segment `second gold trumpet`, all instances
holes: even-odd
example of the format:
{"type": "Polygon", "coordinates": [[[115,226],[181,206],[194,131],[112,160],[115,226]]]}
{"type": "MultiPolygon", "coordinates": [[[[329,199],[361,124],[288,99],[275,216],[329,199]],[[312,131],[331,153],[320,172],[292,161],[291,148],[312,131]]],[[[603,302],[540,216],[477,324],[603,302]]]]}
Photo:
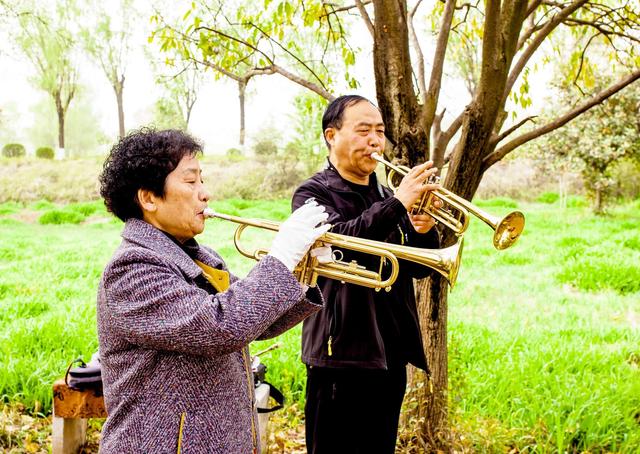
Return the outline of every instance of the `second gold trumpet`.
{"type": "MultiPolygon", "coordinates": [[[[390,290],[398,275],[399,269],[399,259],[410,261],[432,268],[447,279],[451,288],[455,284],[460,263],[462,247],[462,237],[455,245],[442,249],[425,249],[404,246],[328,232],[320,237],[311,249],[320,246],[330,246],[334,248],[354,251],[380,257],[379,270],[369,270],[353,261],[343,262],[337,258],[338,251],[334,251],[333,260],[328,263],[322,263],[309,252],[296,267],[294,273],[299,282],[311,286],[315,285],[319,276],[376,289],[390,290]],[[382,275],[385,262],[391,264],[388,277],[382,275]]],[[[240,237],[245,228],[250,226],[275,231],[279,231],[280,223],[268,220],[244,218],[215,212],[207,208],[204,212],[205,218],[218,218],[240,224],[235,232],[234,241],[237,250],[246,257],[258,260],[268,254],[268,250],[259,248],[251,252],[243,248],[240,243],[240,237]]]]}
{"type": "MultiPolygon", "coordinates": [[[[465,199],[444,188],[440,188],[436,190],[427,192],[412,208],[413,214],[428,214],[452,230],[460,237],[466,230],[468,226],[470,213],[477,217],[488,225],[494,230],[493,243],[496,249],[506,249],[515,243],[523,231],[525,222],[524,215],[519,211],[514,211],[501,218],[489,214],[465,199]],[[437,207],[432,203],[435,196],[443,202],[443,207],[437,207]]],[[[397,166],[387,161],[377,153],[373,153],[370,157],[391,169],[387,176],[387,182],[390,188],[395,192],[398,188],[393,186],[393,178],[396,173],[404,176],[411,170],[405,166],[397,166]]]]}

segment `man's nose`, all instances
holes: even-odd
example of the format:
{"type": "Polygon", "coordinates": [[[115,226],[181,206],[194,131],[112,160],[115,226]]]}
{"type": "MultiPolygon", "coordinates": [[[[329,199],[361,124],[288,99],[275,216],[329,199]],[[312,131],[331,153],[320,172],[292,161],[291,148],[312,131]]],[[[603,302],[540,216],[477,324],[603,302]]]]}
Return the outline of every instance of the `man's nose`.
{"type": "Polygon", "coordinates": [[[374,131],[370,133],[368,137],[368,142],[369,146],[379,146],[379,145],[381,141],[380,137],[378,137],[377,133],[374,131]]]}
{"type": "Polygon", "coordinates": [[[207,202],[210,200],[210,194],[203,186],[200,192],[200,200],[207,202]]]}

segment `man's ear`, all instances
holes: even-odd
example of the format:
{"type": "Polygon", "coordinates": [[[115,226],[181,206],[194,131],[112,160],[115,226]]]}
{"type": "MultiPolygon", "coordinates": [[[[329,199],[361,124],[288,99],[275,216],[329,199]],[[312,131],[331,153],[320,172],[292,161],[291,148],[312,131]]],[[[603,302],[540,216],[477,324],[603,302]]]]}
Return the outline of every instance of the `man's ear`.
{"type": "Polygon", "coordinates": [[[156,201],[157,197],[151,190],[147,189],[142,189],[138,189],[137,195],[138,203],[143,212],[155,212],[157,209],[156,201]]]}
{"type": "Polygon", "coordinates": [[[325,139],[329,145],[333,146],[335,135],[336,130],[332,127],[328,127],[330,128],[325,129],[324,134],[325,139]]]}

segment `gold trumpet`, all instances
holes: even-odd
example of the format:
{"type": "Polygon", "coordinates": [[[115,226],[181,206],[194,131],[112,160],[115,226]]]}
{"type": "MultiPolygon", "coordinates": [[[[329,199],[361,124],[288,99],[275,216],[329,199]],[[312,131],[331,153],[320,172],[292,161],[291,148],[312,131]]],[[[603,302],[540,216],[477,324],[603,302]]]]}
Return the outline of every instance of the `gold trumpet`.
{"type": "MultiPolygon", "coordinates": [[[[519,211],[514,211],[501,218],[489,214],[465,199],[442,187],[433,191],[426,192],[420,200],[413,205],[411,212],[415,214],[428,214],[452,230],[460,237],[468,227],[470,213],[477,217],[491,227],[494,231],[493,244],[496,249],[503,250],[513,245],[520,236],[524,228],[525,220],[523,213],[519,211]],[[439,209],[433,203],[435,196],[444,203],[439,209]]],[[[371,158],[383,164],[391,169],[387,176],[387,182],[390,188],[395,192],[398,188],[392,184],[395,173],[405,176],[410,170],[407,166],[397,166],[387,161],[377,153],[372,153],[371,158]]]]}
{"type": "MultiPolygon", "coordinates": [[[[378,291],[382,288],[389,292],[397,277],[399,270],[399,259],[406,260],[432,268],[447,279],[452,288],[455,283],[459,268],[463,243],[461,237],[455,245],[442,249],[426,249],[404,246],[327,232],[320,236],[310,250],[320,246],[329,246],[359,252],[380,257],[380,263],[378,271],[369,270],[353,261],[349,262],[342,262],[342,251],[332,251],[332,260],[328,263],[322,263],[309,252],[296,267],[294,273],[299,282],[314,287],[319,276],[372,288],[378,291]],[[386,260],[392,265],[388,277],[383,278],[383,268],[386,260]]],[[[204,212],[205,218],[218,218],[240,224],[234,233],[234,243],[238,251],[246,257],[259,260],[269,252],[265,249],[257,249],[251,253],[240,246],[240,237],[245,228],[250,226],[278,232],[281,223],[269,220],[245,218],[219,213],[207,208],[204,212]]]]}

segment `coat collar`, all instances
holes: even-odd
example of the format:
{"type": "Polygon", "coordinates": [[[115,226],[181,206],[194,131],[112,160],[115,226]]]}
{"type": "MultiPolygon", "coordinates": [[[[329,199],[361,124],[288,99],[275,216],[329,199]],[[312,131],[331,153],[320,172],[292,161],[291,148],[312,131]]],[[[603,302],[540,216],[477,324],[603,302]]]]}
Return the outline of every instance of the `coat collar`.
{"type": "MultiPolygon", "coordinates": [[[[344,178],[339,173],[327,157],[327,162],[325,168],[321,173],[323,177],[323,183],[331,189],[343,192],[354,192],[351,186],[349,186],[344,178]]],[[[376,172],[372,172],[369,177],[370,179],[369,185],[375,186],[382,197],[384,198],[388,196],[383,188],[377,180],[376,172]]]]}
{"type": "MultiPolygon", "coordinates": [[[[203,270],[189,257],[185,251],[160,230],[143,220],[132,218],[126,221],[122,236],[126,240],[132,243],[154,251],[163,256],[177,265],[185,275],[192,279],[201,274],[203,270]]],[[[210,252],[205,248],[200,246],[196,255],[197,259],[211,266],[219,268],[223,265],[222,260],[216,255],[210,252]]]]}
{"type": "MultiPolygon", "coordinates": [[[[325,177],[324,181],[326,185],[333,189],[341,191],[353,192],[353,189],[349,186],[344,178],[340,175],[338,171],[327,157],[327,161],[325,169],[323,172],[325,177]]],[[[372,172],[369,176],[369,185],[378,186],[377,178],[375,172],[372,172]]]]}

